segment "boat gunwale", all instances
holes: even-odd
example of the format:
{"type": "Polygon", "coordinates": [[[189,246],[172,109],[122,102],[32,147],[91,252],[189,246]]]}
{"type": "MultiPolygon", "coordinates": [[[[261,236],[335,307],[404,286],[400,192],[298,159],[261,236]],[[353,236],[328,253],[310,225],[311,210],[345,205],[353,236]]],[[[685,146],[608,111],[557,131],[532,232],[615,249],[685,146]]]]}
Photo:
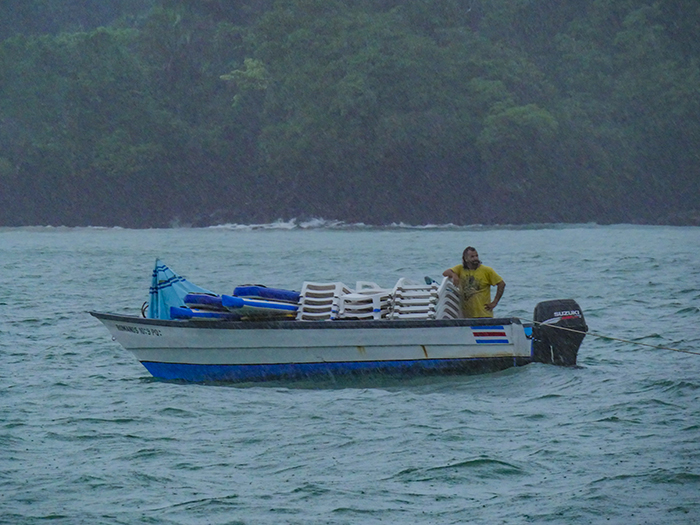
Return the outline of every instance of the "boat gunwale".
{"type": "Polygon", "coordinates": [[[515,317],[505,318],[432,319],[407,319],[355,320],[347,319],[308,321],[298,321],[293,319],[283,320],[240,321],[222,320],[170,320],[146,318],[132,315],[93,311],[88,313],[100,321],[104,320],[152,326],[180,328],[239,330],[324,329],[398,329],[419,328],[472,327],[502,325],[522,325],[521,319],[515,317]]]}

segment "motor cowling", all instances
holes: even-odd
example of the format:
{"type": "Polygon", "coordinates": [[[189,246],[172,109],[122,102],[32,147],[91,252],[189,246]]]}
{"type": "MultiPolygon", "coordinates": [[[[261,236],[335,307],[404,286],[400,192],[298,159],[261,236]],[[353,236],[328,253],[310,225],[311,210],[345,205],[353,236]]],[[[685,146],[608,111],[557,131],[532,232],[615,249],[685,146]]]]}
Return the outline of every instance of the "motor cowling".
{"type": "Polygon", "coordinates": [[[537,304],[534,310],[534,318],[532,352],[533,361],[564,366],[575,366],[579,348],[588,330],[583,313],[577,302],[572,299],[560,299],[541,302],[537,304]]]}

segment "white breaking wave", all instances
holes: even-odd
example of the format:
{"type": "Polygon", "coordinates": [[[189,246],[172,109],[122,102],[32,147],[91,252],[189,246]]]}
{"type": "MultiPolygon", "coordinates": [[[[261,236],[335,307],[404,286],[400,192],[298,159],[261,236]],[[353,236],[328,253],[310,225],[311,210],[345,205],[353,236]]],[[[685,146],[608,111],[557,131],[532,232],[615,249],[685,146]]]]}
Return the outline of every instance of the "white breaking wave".
{"type": "MultiPolygon", "coordinates": [[[[363,223],[349,223],[339,220],[331,220],[320,218],[314,218],[301,220],[294,218],[289,220],[279,219],[269,223],[226,223],[209,226],[193,226],[174,223],[169,227],[153,228],[130,228],[119,226],[57,226],[45,225],[10,227],[0,227],[0,231],[9,231],[13,230],[34,231],[50,230],[57,231],[69,231],[85,229],[100,230],[166,230],[189,229],[215,229],[235,231],[288,230],[421,230],[481,231],[500,230],[530,230],[610,228],[635,228],[639,225],[618,224],[614,225],[600,225],[596,223],[536,223],[519,225],[511,224],[466,224],[462,225],[453,223],[439,224],[412,224],[401,222],[395,222],[383,225],[374,225],[363,223]]],[[[675,228],[670,226],[647,226],[651,228],[675,228]]]]}
{"type": "MultiPolygon", "coordinates": [[[[421,230],[430,229],[461,229],[466,227],[451,223],[445,224],[432,224],[418,225],[408,224],[403,222],[384,225],[371,225],[364,223],[349,223],[339,220],[331,220],[320,218],[316,218],[301,220],[295,218],[288,220],[279,219],[270,223],[247,224],[233,223],[227,223],[207,227],[211,229],[223,229],[235,231],[270,230],[303,230],[320,229],[337,230],[360,229],[417,229],[421,230]]],[[[473,227],[481,227],[481,225],[473,225],[473,227]]]]}

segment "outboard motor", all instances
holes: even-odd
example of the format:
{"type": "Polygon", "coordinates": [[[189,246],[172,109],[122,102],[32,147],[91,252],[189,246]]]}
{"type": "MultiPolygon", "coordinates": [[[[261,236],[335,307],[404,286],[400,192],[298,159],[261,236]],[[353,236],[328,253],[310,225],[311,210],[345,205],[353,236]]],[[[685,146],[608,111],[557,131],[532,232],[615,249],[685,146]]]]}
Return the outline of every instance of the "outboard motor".
{"type": "Polygon", "coordinates": [[[561,299],[541,302],[536,305],[534,312],[534,318],[532,352],[533,361],[564,366],[576,366],[578,350],[588,330],[583,314],[577,302],[571,299],[561,299]]]}

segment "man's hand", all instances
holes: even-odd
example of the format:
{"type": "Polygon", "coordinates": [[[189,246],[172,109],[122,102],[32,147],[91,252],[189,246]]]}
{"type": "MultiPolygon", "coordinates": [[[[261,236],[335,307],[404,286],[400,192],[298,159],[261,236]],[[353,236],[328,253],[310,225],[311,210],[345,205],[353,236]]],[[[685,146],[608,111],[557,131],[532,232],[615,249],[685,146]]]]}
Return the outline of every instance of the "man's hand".
{"type": "Polygon", "coordinates": [[[503,294],[506,285],[504,281],[500,281],[497,285],[497,290],[496,295],[493,301],[484,305],[485,309],[488,311],[493,311],[498,304],[503,294]]]}
{"type": "Polygon", "coordinates": [[[457,274],[451,269],[448,269],[443,272],[443,276],[450,278],[454,285],[458,287],[459,287],[459,278],[457,274]]]}

